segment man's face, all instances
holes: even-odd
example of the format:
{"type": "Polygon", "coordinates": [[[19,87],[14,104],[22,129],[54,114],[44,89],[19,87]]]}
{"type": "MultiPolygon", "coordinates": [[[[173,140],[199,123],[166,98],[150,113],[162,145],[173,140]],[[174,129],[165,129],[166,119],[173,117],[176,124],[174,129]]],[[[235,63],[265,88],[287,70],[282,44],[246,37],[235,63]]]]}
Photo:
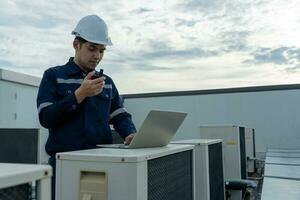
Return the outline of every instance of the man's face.
{"type": "Polygon", "coordinates": [[[104,50],[107,48],[103,45],[90,43],[90,42],[81,43],[77,40],[74,40],[73,47],[74,45],[75,51],[75,56],[74,60],[77,65],[79,65],[80,68],[87,73],[88,72],[95,70],[96,67],[102,59],[104,54],[104,50]]]}

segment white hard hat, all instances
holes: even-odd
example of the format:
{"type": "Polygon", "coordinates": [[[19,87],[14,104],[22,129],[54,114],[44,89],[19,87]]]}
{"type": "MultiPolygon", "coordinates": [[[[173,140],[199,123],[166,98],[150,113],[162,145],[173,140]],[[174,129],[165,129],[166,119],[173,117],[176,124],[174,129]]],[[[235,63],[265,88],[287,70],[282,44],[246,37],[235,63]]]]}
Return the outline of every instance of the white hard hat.
{"type": "Polygon", "coordinates": [[[106,24],[99,16],[95,15],[89,15],[84,17],[80,20],[75,28],[72,32],[72,34],[78,37],[80,37],[88,41],[88,42],[105,45],[112,45],[111,39],[108,35],[108,29],[106,24]]]}

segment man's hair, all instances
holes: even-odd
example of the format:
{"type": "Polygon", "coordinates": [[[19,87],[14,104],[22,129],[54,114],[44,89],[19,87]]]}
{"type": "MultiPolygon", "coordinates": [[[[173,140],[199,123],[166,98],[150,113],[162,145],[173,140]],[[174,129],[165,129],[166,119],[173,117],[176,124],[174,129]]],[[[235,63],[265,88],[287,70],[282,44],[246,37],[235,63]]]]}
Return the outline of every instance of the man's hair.
{"type": "MultiPolygon", "coordinates": [[[[86,40],[81,37],[77,36],[74,38],[79,41],[80,45],[84,44],[85,43],[90,41],[88,41],[86,40]]],[[[91,44],[95,45],[99,45],[98,44],[90,42],[91,44]]]]}
{"type": "Polygon", "coordinates": [[[76,36],[75,39],[79,41],[80,45],[81,44],[88,42],[88,41],[78,36],[76,36]]]}

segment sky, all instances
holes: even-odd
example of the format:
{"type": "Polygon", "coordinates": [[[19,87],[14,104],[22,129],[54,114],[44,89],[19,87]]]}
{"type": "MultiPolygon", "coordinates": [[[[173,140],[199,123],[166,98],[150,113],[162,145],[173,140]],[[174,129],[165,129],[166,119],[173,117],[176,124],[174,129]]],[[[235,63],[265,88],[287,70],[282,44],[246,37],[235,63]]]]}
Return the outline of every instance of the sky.
{"type": "Polygon", "coordinates": [[[75,53],[72,44],[74,37],[71,33],[80,18],[90,14],[97,14],[107,23],[113,46],[108,46],[103,59],[97,69],[103,68],[105,73],[112,77],[120,93],[124,94],[211,89],[300,83],[300,0],[294,0],[146,0],[103,0],[99,1],[85,0],[0,0],[0,68],[41,77],[46,69],[50,67],[64,64],[75,53]]]}

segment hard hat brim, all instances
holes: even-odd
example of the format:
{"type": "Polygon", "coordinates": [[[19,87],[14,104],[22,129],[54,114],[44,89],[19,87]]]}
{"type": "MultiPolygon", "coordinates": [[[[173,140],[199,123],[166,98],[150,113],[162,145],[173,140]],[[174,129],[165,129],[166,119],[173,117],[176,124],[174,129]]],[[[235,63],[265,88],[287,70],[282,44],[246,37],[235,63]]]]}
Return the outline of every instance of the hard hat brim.
{"type": "Polygon", "coordinates": [[[111,46],[113,45],[110,38],[108,36],[107,41],[93,40],[91,40],[82,36],[78,33],[74,31],[72,31],[71,34],[77,36],[75,37],[80,37],[87,41],[91,43],[104,45],[111,46]]]}

